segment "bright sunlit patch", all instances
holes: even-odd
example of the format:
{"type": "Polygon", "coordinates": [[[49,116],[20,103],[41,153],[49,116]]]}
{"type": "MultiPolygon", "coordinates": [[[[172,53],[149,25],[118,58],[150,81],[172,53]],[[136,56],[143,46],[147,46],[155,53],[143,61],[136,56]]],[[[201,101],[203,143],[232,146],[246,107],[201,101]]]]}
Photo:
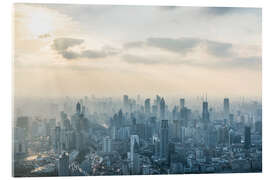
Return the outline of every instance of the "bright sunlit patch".
{"type": "Polygon", "coordinates": [[[39,10],[41,11],[36,11],[33,15],[31,12],[32,16],[28,16],[28,25],[29,31],[32,35],[36,37],[42,35],[46,34],[50,34],[53,30],[53,16],[48,12],[44,10],[39,10]]]}

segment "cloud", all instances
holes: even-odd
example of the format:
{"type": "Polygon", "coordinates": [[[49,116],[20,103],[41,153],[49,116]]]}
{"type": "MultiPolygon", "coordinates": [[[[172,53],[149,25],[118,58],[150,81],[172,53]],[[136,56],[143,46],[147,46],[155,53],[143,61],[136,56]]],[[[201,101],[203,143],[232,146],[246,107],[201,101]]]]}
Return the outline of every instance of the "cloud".
{"type": "Polygon", "coordinates": [[[258,15],[261,14],[261,8],[255,8],[233,7],[202,7],[201,10],[203,13],[204,14],[210,15],[213,16],[221,16],[233,14],[254,14],[258,15]]]}
{"type": "Polygon", "coordinates": [[[67,50],[70,46],[71,47],[82,44],[85,41],[81,39],[65,38],[56,38],[58,39],[54,39],[53,44],[53,48],[59,52],[67,50]]]}
{"type": "Polygon", "coordinates": [[[199,39],[191,38],[181,38],[177,39],[165,38],[148,38],[147,41],[147,45],[160,48],[163,49],[165,49],[169,51],[180,53],[185,53],[189,51],[197,45],[200,41],[199,39]]]}
{"type": "Polygon", "coordinates": [[[62,57],[69,60],[81,58],[93,59],[102,58],[106,57],[110,55],[114,55],[119,53],[117,50],[117,49],[107,46],[106,46],[101,50],[93,50],[89,49],[85,50],[82,50],[78,52],[73,51],[68,48],[70,48],[81,44],[85,41],[81,39],[65,38],[56,38],[58,39],[54,39],[53,43],[52,48],[58,52],[58,54],[62,55],[62,57]]]}
{"type": "Polygon", "coordinates": [[[184,37],[182,38],[175,39],[171,38],[149,38],[145,41],[139,41],[131,42],[124,44],[124,48],[128,49],[135,48],[143,48],[146,46],[148,46],[163,49],[172,52],[180,54],[185,54],[190,52],[196,47],[200,45],[205,45],[207,48],[208,53],[214,56],[219,57],[230,57],[234,55],[232,50],[233,46],[231,43],[227,43],[215,41],[205,40],[207,39],[192,38],[188,38],[184,37]]]}
{"type": "Polygon", "coordinates": [[[220,16],[233,13],[234,12],[239,8],[225,7],[205,7],[207,8],[202,8],[202,11],[207,14],[212,15],[220,16]]]}
{"type": "Polygon", "coordinates": [[[145,41],[139,41],[129,42],[123,45],[125,49],[138,48],[142,48],[146,46],[148,46],[158,48],[177,53],[188,53],[186,52],[193,50],[191,49],[197,46],[200,41],[199,39],[191,38],[180,38],[176,39],[168,38],[155,38],[151,37],[153,38],[149,38],[145,41]]]}
{"type": "Polygon", "coordinates": [[[81,57],[90,58],[90,59],[93,58],[99,58],[106,57],[108,54],[109,56],[109,54],[103,51],[96,51],[90,50],[86,50],[81,52],[81,57]]]}
{"type": "Polygon", "coordinates": [[[234,55],[233,51],[232,50],[233,45],[230,43],[225,43],[221,42],[213,41],[206,40],[205,43],[206,43],[208,52],[213,55],[217,57],[230,57],[234,55]]]}
{"type": "Polygon", "coordinates": [[[63,57],[66,59],[75,59],[80,57],[80,54],[72,51],[61,51],[60,53],[62,56],[63,57]]]}
{"type": "Polygon", "coordinates": [[[257,70],[261,70],[261,57],[258,56],[242,57],[233,58],[225,60],[219,60],[215,62],[211,61],[212,62],[201,62],[200,60],[190,59],[183,59],[179,58],[175,59],[155,57],[147,57],[130,54],[126,54],[122,56],[122,59],[126,62],[130,64],[134,64],[153,65],[163,65],[161,64],[168,65],[182,65],[196,67],[211,69],[242,69],[257,70]]]}
{"type": "Polygon", "coordinates": [[[237,67],[247,68],[257,70],[261,70],[262,60],[260,56],[251,56],[249,57],[240,57],[236,58],[229,62],[230,66],[237,67]]]}

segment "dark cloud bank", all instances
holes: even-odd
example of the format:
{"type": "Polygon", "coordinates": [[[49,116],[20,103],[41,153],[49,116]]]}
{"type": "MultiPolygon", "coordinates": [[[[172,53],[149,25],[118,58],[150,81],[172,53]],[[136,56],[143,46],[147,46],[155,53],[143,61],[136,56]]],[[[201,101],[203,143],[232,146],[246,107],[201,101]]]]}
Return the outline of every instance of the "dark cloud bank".
{"type": "Polygon", "coordinates": [[[85,41],[81,39],[65,38],[60,38],[54,39],[52,47],[55,50],[64,58],[68,60],[72,60],[81,58],[94,59],[102,58],[115,55],[117,54],[121,54],[121,58],[126,62],[132,64],[140,64],[149,65],[164,64],[183,65],[187,65],[196,67],[215,68],[246,68],[256,70],[260,70],[261,64],[261,57],[254,56],[250,57],[236,57],[233,51],[233,44],[203,39],[193,38],[179,38],[175,39],[171,38],[156,38],[152,37],[142,41],[136,41],[127,43],[123,45],[123,49],[121,51],[111,47],[105,47],[99,51],[90,49],[86,50],[82,50],[79,52],[75,52],[69,49],[72,47],[82,44],[85,41]],[[181,60],[181,56],[177,59],[173,59],[158,57],[138,55],[130,54],[125,51],[135,48],[139,48],[152,47],[157,48],[178,54],[184,55],[187,53],[192,53],[193,49],[198,46],[202,44],[206,46],[207,53],[215,57],[221,58],[219,61],[214,63],[212,62],[207,63],[207,61],[201,62],[198,60],[181,60]]]}
{"type": "Polygon", "coordinates": [[[230,43],[226,43],[201,39],[193,38],[180,38],[176,39],[168,38],[148,38],[146,41],[130,42],[124,45],[124,48],[128,49],[133,48],[141,48],[145,46],[155,47],[158,48],[166,50],[172,52],[176,53],[185,54],[192,51],[193,49],[194,48],[201,44],[202,44],[206,45],[208,53],[214,56],[219,57],[230,57],[234,55],[232,51],[232,49],[233,45],[230,43]]]}
{"type": "Polygon", "coordinates": [[[82,50],[79,52],[75,52],[69,49],[70,48],[81,44],[85,41],[81,39],[65,38],[56,38],[58,39],[54,39],[53,43],[52,48],[58,52],[58,54],[62,55],[63,58],[70,60],[74,59],[83,58],[94,59],[108,57],[106,56],[117,54],[118,52],[113,48],[108,47],[104,47],[103,49],[98,51],[96,50],[89,50],[91,49],[86,50],[82,50]]]}
{"type": "Polygon", "coordinates": [[[206,47],[207,53],[215,57],[220,58],[220,60],[214,63],[212,62],[207,63],[207,62],[201,63],[197,60],[181,60],[181,58],[177,59],[165,59],[154,57],[147,57],[129,54],[126,54],[121,57],[128,63],[137,64],[153,65],[158,64],[165,64],[186,65],[198,67],[213,68],[218,68],[216,69],[225,68],[244,68],[256,70],[260,70],[261,64],[261,57],[256,56],[248,57],[237,57],[233,51],[233,44],[215,41],[205,40],[207,39],[187,38],[180,38],[176,39],[168,38],[149,38],[145,41],[129,42],[124,45],[124,49],[140,48],[151,47],[162,49],[171,52],[183,55],[187,53],[192,53],[194,48],[200,45],[205,45],[206,47]]]}

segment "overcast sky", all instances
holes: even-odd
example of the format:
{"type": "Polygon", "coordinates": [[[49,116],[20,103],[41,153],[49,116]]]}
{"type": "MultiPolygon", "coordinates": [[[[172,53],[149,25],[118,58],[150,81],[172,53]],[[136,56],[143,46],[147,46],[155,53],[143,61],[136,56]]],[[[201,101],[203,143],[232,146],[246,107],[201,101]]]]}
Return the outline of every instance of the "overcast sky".
{"type": "Polygon", "coordinates": [[[261,9],[253,8],[221,8],[179,7],[169,6],[165,7],[151,6],[114,6],[80,5],[51,5],[16,4],[14,10],[14,24],[15,28],[14,35],[14,49],[15,96],[81,96],[95,94],[99,96],[118,96],[124,94],[129,94],[133,95],[140,94],[148,96],[157,94],[166,95],[198,95],[207,92],[209,96],[250,96],[257,97],[261,95],[261,9]]]}

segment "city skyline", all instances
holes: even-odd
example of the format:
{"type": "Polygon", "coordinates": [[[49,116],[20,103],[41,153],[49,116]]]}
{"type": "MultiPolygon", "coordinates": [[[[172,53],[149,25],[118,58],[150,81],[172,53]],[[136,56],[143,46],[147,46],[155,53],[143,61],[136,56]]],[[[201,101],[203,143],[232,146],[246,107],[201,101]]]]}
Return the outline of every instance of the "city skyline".
{"type": "Polygon", "coordinates": [[[194,104],[182,97],[177,99],[177,103],[173,103],[173,108],[169,106],[166,98],[158,95],[153,99],[145,98],[135,100],[124,94],[121,101],[110,98],[98,98],[86,96],[82,99],[66,98],[59,101],[46,101],[28,102],[24,104],[20,111],[15,111],[14,144],[14,154],[13,175],[17,177],[26,176],[88,176],[111,175],[135,175],[209,173],[235,173],[262,172],[262,107],[261,102],[247,100],[240,103],[235,101],[231,102],[229,98],[224,98],[221,107],[214,104],[209,104],[207,98],[195,103],[199,109],[194,108],[194,104]],[[27,113],[27,105],[31,104],[36,107],[41,106],[43,110],[39,112],[35,107],[30,109],[37,114],[27,113]],[[44,118],[43,113],[51,115],[44,118]]]}
{"type": "Polygon", "coordinates": [[[14,97],[32,97],[82,96],[92,94],[100,96],[120,96],[124,94],[149,96],[153,94],[161,94],[171,96],[199,96],[203,91],[214,97],[236,96],[261,97],[261,9],[257,8],[178,7],[170,6],[166,7],[156,6],[109,6],[87,5],[27,4],[14,4],[14,11],[15,41],[14,48],[14,97]],[[35,12],[35,16],[30,15],[35,12]]]}

